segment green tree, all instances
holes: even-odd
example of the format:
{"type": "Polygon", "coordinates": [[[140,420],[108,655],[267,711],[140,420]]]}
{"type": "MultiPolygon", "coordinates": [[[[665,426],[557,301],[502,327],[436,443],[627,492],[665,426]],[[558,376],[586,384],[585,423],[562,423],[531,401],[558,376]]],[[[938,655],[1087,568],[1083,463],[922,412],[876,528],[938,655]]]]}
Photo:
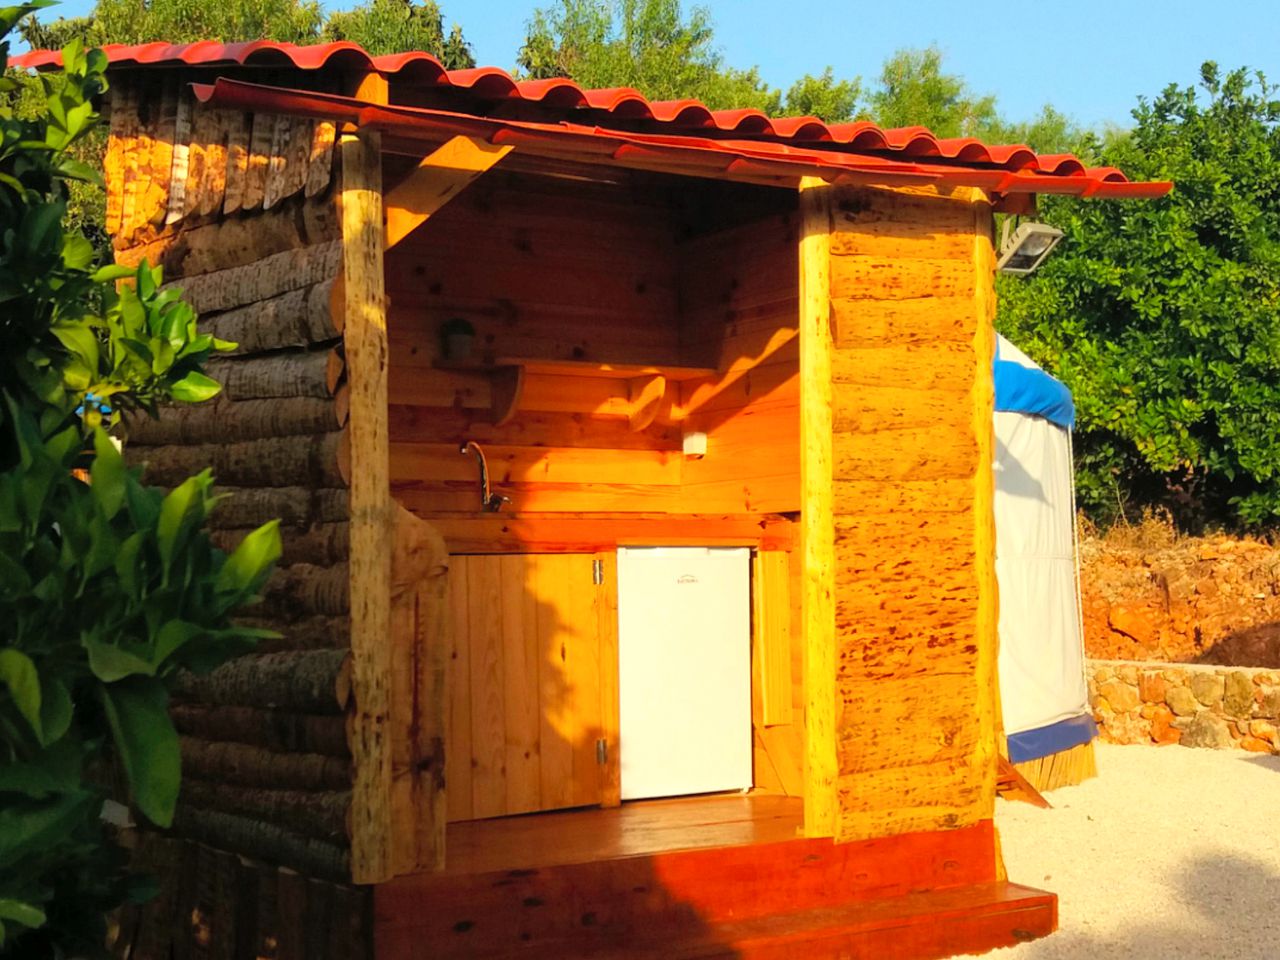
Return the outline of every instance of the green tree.
{"type": "MultiPolygon", "coordinates": [[[[232,347],[198,331],[194,313],[175,290],[161,290],[159,270],[96,266],[93,246],[81,233],[66,229],[67,183],[97,176],[70,152],[96,122],[92,101],[104,88],[105,56],[75,43],[64,49],[65,71],[39,77],[46,109],[28,120],[0,106],[0,948],[20,958],[99,955],[103,947],[105,910],[145,892],[102,820],[102,767],[115,762],[139,815],[162,828],[171,823],[181,778],[178,738],[167,712],[167,686],[180,670],[207,671],[230,656],[253,648],[255,633],[232,626],[229,615],[257,594],[281,548],[275,523],[253,532],[230,557],[212,546],[202,526],[215,501],[208,470],[165,493],[143,486],[107,433],[124,410],[149,410],[162,400],[201,402],[219,391],[200,368],[211,352],[232,347]]],[[[8,32],[33,6],[0,8],[0,57],[8,57],[8,32]]],[[[0,84],[11,95],[14,81],[6,77],[0,84]]]]}
{"type": "Polygon", "coordinates": [[[535,11],[517,61],[525,76],[535,79],[570,77],[587,88],[632,87],[654,100],[698,99],[714,109],[752,107],[775,113],[780,109],[781,95],[763,82],[756,69],[740,70],[728,66],[713,42],[713,26],[708,10],[695,7],[686,18],[679,0],[560,0],[559,4],[535,11]]]}
{"type": "Polygon", "coordinates": [[[934,46],[923,50],[900,50],[886,61],[880,74],[878,87],[871,92],[868,101],[868,114],[877,123],[885,128],[925,126],[940,138],[981,135],[998,120],[995,97],[974,95],[960,76],[942,72],[942,52],[934,46]]]}
{"type": "Polygon", "coordinates": [[[326,39],[356,42],[371,54],[378,55],[409,51],[425,51],[437,56],[449,70],[475,67],[475,61],[459,25],[454,24],[446,36],[440,7],[432,0],[369,0],[369,2],[345,12],[335,11],[330,14],[322,31],[326,39]]]}
{"type": "Polygon", "coordinates": [[[860,79],[837,80],[831,67],[827,67],[821,75],[815,76],[807,74],[790,87],[785,97],[785,113],[794,116],[813,116],[830,123],[844,122],[853,118],[856,114],[862,93],[860,79]]]}
{"type": "Polygon", "coordinates": [[[1185,527],[1211,522],[1274,526],[1280,514],[1280,189],[1280,102],[1264,79],[1239,69],[1224,76],[1209,62],[1202,68],[1200,89],[1170,85],[1153,102],[1139,101],[1131,134],[1107,139],[1099,147],[1099,161],[1121,167],[1132,179],[1172,179],[1175,192],[1160,201],[1088,203],[1044,197],[1041,215],[1067,232],[1066,241],[1035,276],[1024,281],[1002,278],[1000,324],[1004,331],[1069,384],[1078,402],[1078,487],[1082,503],[1104,521],[1149,505],[1168,506],[1185,527]]]}
{"type": "Polygon", "coordinates": [[[204,0],[97,0],[89,19],[90,23],[84,38],[90,44],[120,43],[133,44],[159,40],[182,43],[213,39],[229,42],[263,39],[300,43],[316,42],[324,18],[318,0],[223,0],[211,3],[204,0]]]}
{"type": "Polygon", "coordinates": [[[1066,116],[1047,104],[1031,121],[1011,122],[1000,114],[995,96],[976,94],[960,75],[945,72],[942,52],[936,46],[920,50],[900,50],[885,62],[876,86],[868,93],[864,115],[884,128],[924,126],[941,138],[976,137],[990,143],[1024,143],[1040,153],[1072,152],[1089,149],[1090,139],[1066,116]]]}

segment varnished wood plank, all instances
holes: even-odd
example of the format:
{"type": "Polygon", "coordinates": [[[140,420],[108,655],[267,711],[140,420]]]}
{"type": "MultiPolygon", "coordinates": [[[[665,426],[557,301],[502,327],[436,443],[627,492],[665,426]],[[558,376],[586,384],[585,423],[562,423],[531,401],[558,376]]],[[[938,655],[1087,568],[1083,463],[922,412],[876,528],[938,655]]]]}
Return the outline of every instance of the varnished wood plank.
{"type": "Polygon", "coordinates": [[[469,596],[470,692],[471,713],[472,815],[476,817],[498,816],[507,813],[505,764],[506,756],[504,665],[504,644],[511,641],[505,631],[503,598],[512,587],[504,581],[501,557],[472,558],[468,581],[469,596]]]}
{"type": "Polygon", "coordinates": [[[569,562],[561,599],[566,625],[566,644],[565,675],[569,687],[572,723],[569,736],[573,751],[571,803],[576,806],[600,803],[604,777],[596,743],[606,735],[602,716],[600,615],[595,597],[605,587],[593,584],[593,554],[564,555],[569,562]]]}
{"type": "Polygon", "coordinates": [[[446,959],[507,952],[559,958],[613,955],[625,943],[628,956],[746,956],[778,960],[799,955],[937,957],[948,951],[914,950],[924,942],[902,929],[905,921],[938,927],[937,936],[952,937],[974,916],[1009,910],[1003,941],[965,941],[969,950],[1012,940],[1018,925],[1044,933],[1055,921],[1053,896],[993,882],[991,822],[951,831],[908,835],[852,844],[833,844],[829,839],[790,839],[782,830],[798,825],[799,802],[780,798],[704,798],[630,805],[616,811],[595,811],[457,825],[450,842],[461,849],[463,831],[494,831],[481,845],[515,854],[445,876],[404,878],[379,887],[374,895],[378,953],[398,960],[426,952],[446,959]],[[825,937],[860,930],[881,931],[875,944],[822,952],[825,937]],[[760,799],[791,814],[769,826],[728,822],[761,806],[760,799]],[[616,841],[632,810],[649,822],[642,843],[616,841]],[[817,939],[809,950],[797,936],[807,927],[817,939]],[[1022,910],[1034,902],[1041,908],[1034,921],[1022,910]],[[771,954],[758,952],[772,941],[780,948],[771,954]],[[833,920],[832,911],[851,911],[833,920]],[[689,813],[701,812],[700,824],[689,813]]]}
{"type": "Polygon", "coordinates": [[[453,555],[450,562],[450,584],[451,618],[453,626],[446,684],[446,795],[449,821],[472,819],[472,770],[470,682],[470,608],[472,601],[469,590],[470,573],[477,558],[453,555]]]}
{"type": "Polygon", "coordinates": [[[658,515],[630,517],[615,514],[593,515],[561,513],[545,515],[499,516],[436,516],[433,521],[454,553],[578,553],[614,549],[619,546],[659,543],[674,545],[755,546],[769,550],[788,550],[793,546],[793,522],[784,518],[749,516],[658,515]]]}
{"type": "Polygon", "coordinates": [[[567,620],[564,612],[573,608],[567,599],[572,589],[588,590],[591,584],[572,584],[575,568],[580,569],[580,557],[575,555],[542,555],[532,559],[536,586],[538,635],[541,653],[539,667],[539,698],[541,706],[541,737],[540,792],[544,809],[553,809],[573,804],[575,738],[580,719],[575,717],[572,678],[567,668],[570,644],[579,625],[567,620]]]}
{"type": "Polygon", "coordinates": [[[652,854],[664,851],[748,843],[765,843],[794,839],[801,824],[803,806],[798,799],[770,796],[715,795],[707,797],[631,802],[615,808],[546,813],[532,818],[502,819],[451,824],[448,839],[451,855],[445,872],[456,877],[493,870],[524,869],[652,854]]]}
{"type": "MultiPolygon", "coordinates": [[[[574,447],[532,447],[491,445],[485,450],[491,482],[496,487],[519,482],[586,483],[679,484],[681,454],[667,450],[631,450],[585,449],[574,447]]],[[[460,456],[456,444],[423,444],[400,442],[391,449],[390,476],[393,481],[413,481],[429,478],[435,482],[475,483],[475,460],[460,456]]]]}
{"type": "Polygon", "coordinates": [[[836,827],[835,670],[836,658],[832,494],[832,414],[830,301],[831,287],[829,236],[831,228],[830,189],[819,180],[804,180],[800,192],[802,231],[800,243],[800,410],[801,424],[802,548],[804,557],[803,638],[805,649],[804,683],[806,692],[805,832],[811,837],[832,835],[836,827]]]}
{"type": "Polygon", "coordinates": [[[617,557],[616,549],[597,553],[594,560],[600,565],[602,583],[597,585],[594,594],[599,655],[600,719],[600,736],[605,742],[605,762],[600,768],[600,804],[606,807],[617,807],[621,802],[620,710],[619,639],[617,557]]]}
{"type": "Polygon", "coordinates": [[[424,158],[414,171],[388,191],[385,199],[386,221],[386,246],[392,248],[512,150],[511,146],[497,146],[476,138],[459,136],[453,138],[424,158]]]}
{"type": "Polygon", "coordinates": [[[767,726],[789,724],[793,721],[790,623],[791,601],[789,589],[789,557],[786,553],[759,552],[754,559],[755,581],[754,587],[755,615],[754,620],[760,668],[762,723],[767,726]]]}
{"type": "Polygon", "coordinates": [[[380,144],[377,134],[363,132],[342,138],[342,209],[344,346],[350,394],[350,414],[347,430],[351,444],[350,603],[352,619],[353,702],[350,737],[353,761],[351,848],[352,879],[359,883],[377,882],[390,876],[392,833],[390,811],[391,764],[384,734],[389,707],[390,653],[388,645],[393,516],[388,474],[387,395],[387,344],[384,282],[380,144]]]}
{"type": "Polygon", "coordinates": [[[495,558],[501,567],[502,593],[500,599],[503,630],[503,649],[505,780],[505,813],[514,814],[541,809],[540,768],[541,712],[539,674],[540,653],[537,617],[538,602],[532,577],[533,571],[530,559],[519,555],[506,555],[495,558]]]}

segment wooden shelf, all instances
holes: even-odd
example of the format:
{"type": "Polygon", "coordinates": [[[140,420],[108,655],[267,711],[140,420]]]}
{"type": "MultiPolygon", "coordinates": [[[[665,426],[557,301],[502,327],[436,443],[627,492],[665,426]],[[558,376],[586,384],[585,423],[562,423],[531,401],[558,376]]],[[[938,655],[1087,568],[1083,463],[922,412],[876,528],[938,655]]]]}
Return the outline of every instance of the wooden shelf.
{"type": "Polygon", "coordinates": [[[668,384],[715,378],[719,372],[713,368],[660,364],[629,364],[582,360],[566,360],[499,356],[491,360],[437,361],[436,366],[441,369],[489,374],[492,380],[492,420],[497,427],[506,423],[518,412],[526,376],[584,377],[625,381],[627,401],[632,405],[629,420],[632,430],[643,430],[653,422],[667,393],[668,384]]]}
{"type": "Polygon", "coordinates": [[[641,377],[662,376],[674,383],[715,377],[719,372],[714,368],[664,364],[629,364],[582,360],[513,357],[499,356],[490,361],[437,361],[436,366],[444,369],[479,372],[487,372],[502,368],[519,367],[529,374],[541,375],[587,377],[628,380],[641,377]]]}

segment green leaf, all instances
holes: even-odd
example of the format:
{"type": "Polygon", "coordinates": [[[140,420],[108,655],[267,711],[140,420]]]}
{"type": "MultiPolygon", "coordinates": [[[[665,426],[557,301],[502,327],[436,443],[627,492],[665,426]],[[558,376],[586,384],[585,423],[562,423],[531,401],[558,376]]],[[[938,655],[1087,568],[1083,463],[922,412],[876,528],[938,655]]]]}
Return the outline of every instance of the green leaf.
{"type": "Polygon", "coordinates": [[[201,500],[201,496],[209,483],[209,470],[197,476],[189,478],[170,492],[162,502],[156,529],[156,539],[162,563],[167,570],[171,565],[174,554],[189,524],[189,520],[201,500]]]}
{"type": "Polygon", "coordinates": [[[269,574],[271,567],[281,555],[281,542],[279,530],[279,521],[270,521],[247,535],[222,566],[215,582],[215,590],[219,593],[232,595],[238,599],[246,598],[256,593],[269,574]]]}
{"type": "Polygon", "coordinates": [[[174,399],[182,402],[195,403],[202,402],[215,396],[221,391],[221,384],[199,371],[192,371],[171,385],[171,394],[174,399]]]}
{"type": "Polygon", "coordinates": [[[123,457],[110,436],[100,427],[94,430],[95,457],[90,469],[92,494],[108,519],[114,518],[124,504],[126,493],[126,468],[123,457]]]}
{"type": "Polygon", "coordinates": [[[61,739],[69,729],[73,716],[73,704],[66,686],[58,679],[45,676],[41,682],[42,699],[41,706],[41,718],[43,741],[47,746],[61,739]]]}
{"type": "Polygon", "coordinates": [[[165,623],[157,633],[154,657],[154,663],[157,668],[172,655],[180,650],[191,641],[206,633],[206,628],[196,624],[181,620],[172,620],[165,623]]]}
{"type": "Polygon", "coordinates": [[[0,680],[8,689],[18,711],[27,722],[38,738],[42,738],[41,707],[42,699],[39,676],[35,664],[27,655],[12,647],[0,648],[0,680]]]}
{"type": "Polygon", "coordinates": [[[0,863],[12,863],[32,853],[55,847],[65,839],[87,815],[93,815],[101,802],[100,797],[86,789],[70,794],[60,794],[45,800],[30,800],[0,804],[0,863]]]}
{"type": "Polygon", "coordinates": [[[162,682],[152,677],[131,677],[102,688],[103,703],[112,731],[117,750],[127,776],[134,801],[141,812],[155,825],[166,829],[171,825],[180,783],[180,757],[178,736],[168,715],[166,690],[162,682]]]}
{"type": "Polygon", "coordinates": [[[46,916],[43,911],[32,905],[13,899],[0,898],[0,920],[10,921],[32,929],[40,928],[46,921],[46,916]]]}
{"type": "Polygon", "coordinates": [[[92,637],[83,637],[82,642],[87,651],[90,668],[94,675],[105,683],[111,683],[134,675],[151,676],[155,674],[155,668],[149,661],[115,644],[102,641],[92,637]]]}
{"type": "Polygon", "coordinates": [[[82,748],[81,743],[66,737],[26,760],[0,765],[0,792],[21,793],[35,799],[43,799],[53,795],[74,793],[80,789],[82,773],[82,748]]]}

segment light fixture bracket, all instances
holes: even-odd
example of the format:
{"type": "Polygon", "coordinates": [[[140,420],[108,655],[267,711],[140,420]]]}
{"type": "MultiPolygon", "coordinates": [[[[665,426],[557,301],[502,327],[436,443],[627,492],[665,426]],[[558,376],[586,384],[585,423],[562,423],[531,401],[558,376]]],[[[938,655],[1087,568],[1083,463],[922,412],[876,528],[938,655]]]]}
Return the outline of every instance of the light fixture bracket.
{"type": "Polygon", "coordinates": [[[1007,219],[1004,226],[1000,255],[996,267],[999,272],[1014,275],[1029,275],[1038,269],[1064,235],[1063,231],[1049,225],[1034,221],[1019,222],[1010,236],[1010,223],[1007,219]]]}

